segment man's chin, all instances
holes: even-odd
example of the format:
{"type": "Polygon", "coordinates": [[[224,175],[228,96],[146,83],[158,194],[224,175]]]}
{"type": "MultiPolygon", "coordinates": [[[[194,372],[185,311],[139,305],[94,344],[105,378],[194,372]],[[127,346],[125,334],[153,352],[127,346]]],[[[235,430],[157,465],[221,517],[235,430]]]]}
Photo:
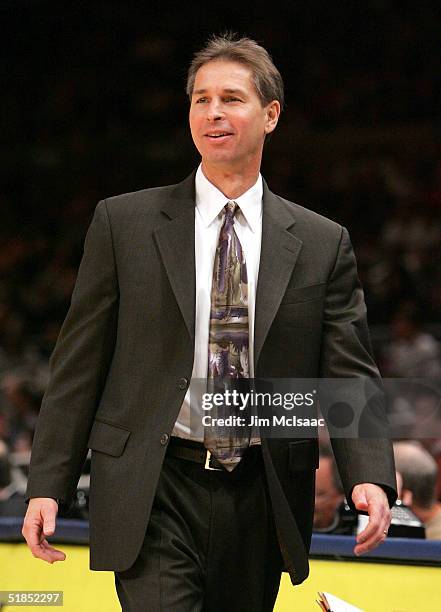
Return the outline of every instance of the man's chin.
{"type": "Polygon", "coordinates": [[[216,154],[208,155],[203,155],[202,160],[203,166],[214,168],[216,167],[220,168],[231,167],[235,166],[235,158],[232,156],[222,152],[217,152],[216,154]]]}

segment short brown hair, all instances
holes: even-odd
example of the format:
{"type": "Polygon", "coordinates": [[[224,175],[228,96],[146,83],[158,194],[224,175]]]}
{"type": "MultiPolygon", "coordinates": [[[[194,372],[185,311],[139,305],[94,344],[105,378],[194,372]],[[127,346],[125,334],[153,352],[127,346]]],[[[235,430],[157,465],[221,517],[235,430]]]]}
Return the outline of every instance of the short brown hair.
{"type": "Polygon", "coordinates": [[[236,62],[246,65],[251,71],[255,87],[263,107],[274,100],[278,100],[282,109],[284,104],[284,87],[282,78],[271,57],[267,51],[255,41],[246,37],[239,38],[234,34],[228,33],[220,36],[214,34],[202,49],[195,54],[188,70],[186,92],[191,100],[196,74],[201,67],[210,61],[223,60],[236,62]]]}
{"type": "Polygon", "coordinates": [[[436,502],[436,486],[438,474],[438,467],[436,462],[432,455],[418,443],[410,441],[405,441],[397,442],[393,444],[396,469],[401,474],[403,481],[403,488],[412,492],[413,496],[413,504],[426,509],[431,509],[436,502]]]}

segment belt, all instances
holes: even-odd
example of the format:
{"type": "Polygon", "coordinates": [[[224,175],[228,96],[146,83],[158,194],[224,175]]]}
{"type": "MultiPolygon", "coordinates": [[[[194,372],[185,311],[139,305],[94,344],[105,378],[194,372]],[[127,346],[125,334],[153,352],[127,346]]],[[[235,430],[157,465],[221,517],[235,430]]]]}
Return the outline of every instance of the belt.
{"type": "MultiPolygon", "coordinates": [[[[227,472],[223,465],[206,449],[203,443],[177,437],[172,435],[167,448],[167,455],[201,464],[205,470],[223,471],[227,472]]],[[[261,445],[255,445],[248,448],[239,465],[235,468],[234,472],[240,472],[239,467],[244,468],[247,464],[249,467],[261,453],[261,445]]]]}
{"type": "Polygon", "coordinates": [[[170,439],[167,450],[167,454],[170,456],[202,464],[206,470],[225,471],[225,469],[222,465],[205,447],[203,443],[172,436],[170,439]]]}

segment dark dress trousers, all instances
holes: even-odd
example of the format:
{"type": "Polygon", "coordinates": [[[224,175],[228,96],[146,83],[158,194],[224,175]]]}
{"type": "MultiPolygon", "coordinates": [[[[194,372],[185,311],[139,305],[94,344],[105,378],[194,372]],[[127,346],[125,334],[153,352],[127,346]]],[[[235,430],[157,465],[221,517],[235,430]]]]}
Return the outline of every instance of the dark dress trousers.
{"type": "MultiPolygon", "coordinates": [[[[130,193],[99,202],[85,241],[84,253],[69,310],[51,360],[51,378],[42,405],[33,447],[27,497],[53,497],[71,503],[88,448],[92,449],[90,504],[91,569],[124,571],[134,564],[143,543],[169,439],[191,377],[194,351],[195,315],[195,190],[193,174],[180,184],[130,193]]],[[[379,377],[371,354],[364,299],[348,234],[342,226],[272,193],[264,183],[261,257],[256,299],[254,353],[256,378],[379,377]]],[[[315,473],[318,463],[317,439],[282,438],[262,440],[263,464],[284,562],[294,585],[308,576],[308,554],[312,528],[315,473]]],[[[366,439],[334,439],[333,446],[348,501],[356,483],[373,482],[383,486],[392,505],[395,499],[395,475],[391,445],[385,434],[386,422],[381,404],[376,411],[378,434],[366,439]]]]}

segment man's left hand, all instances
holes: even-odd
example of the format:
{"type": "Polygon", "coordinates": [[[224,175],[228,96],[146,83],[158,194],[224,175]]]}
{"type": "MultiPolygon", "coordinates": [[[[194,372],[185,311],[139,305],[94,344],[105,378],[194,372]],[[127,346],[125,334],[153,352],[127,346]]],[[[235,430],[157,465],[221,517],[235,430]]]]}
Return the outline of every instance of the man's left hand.
{"type": "Polygon", "coordinates": [[[354,552],[357,556],[372,550],[385,540],[391,521],[391,514],[386,494],[380,486],[370,483],[365,483],[354,486],[352,493],[352,499],[357,510],[367,512],[369,516],[369,521],[366,527],[356,538],[357,543],[354,548],[354,552]]]}

